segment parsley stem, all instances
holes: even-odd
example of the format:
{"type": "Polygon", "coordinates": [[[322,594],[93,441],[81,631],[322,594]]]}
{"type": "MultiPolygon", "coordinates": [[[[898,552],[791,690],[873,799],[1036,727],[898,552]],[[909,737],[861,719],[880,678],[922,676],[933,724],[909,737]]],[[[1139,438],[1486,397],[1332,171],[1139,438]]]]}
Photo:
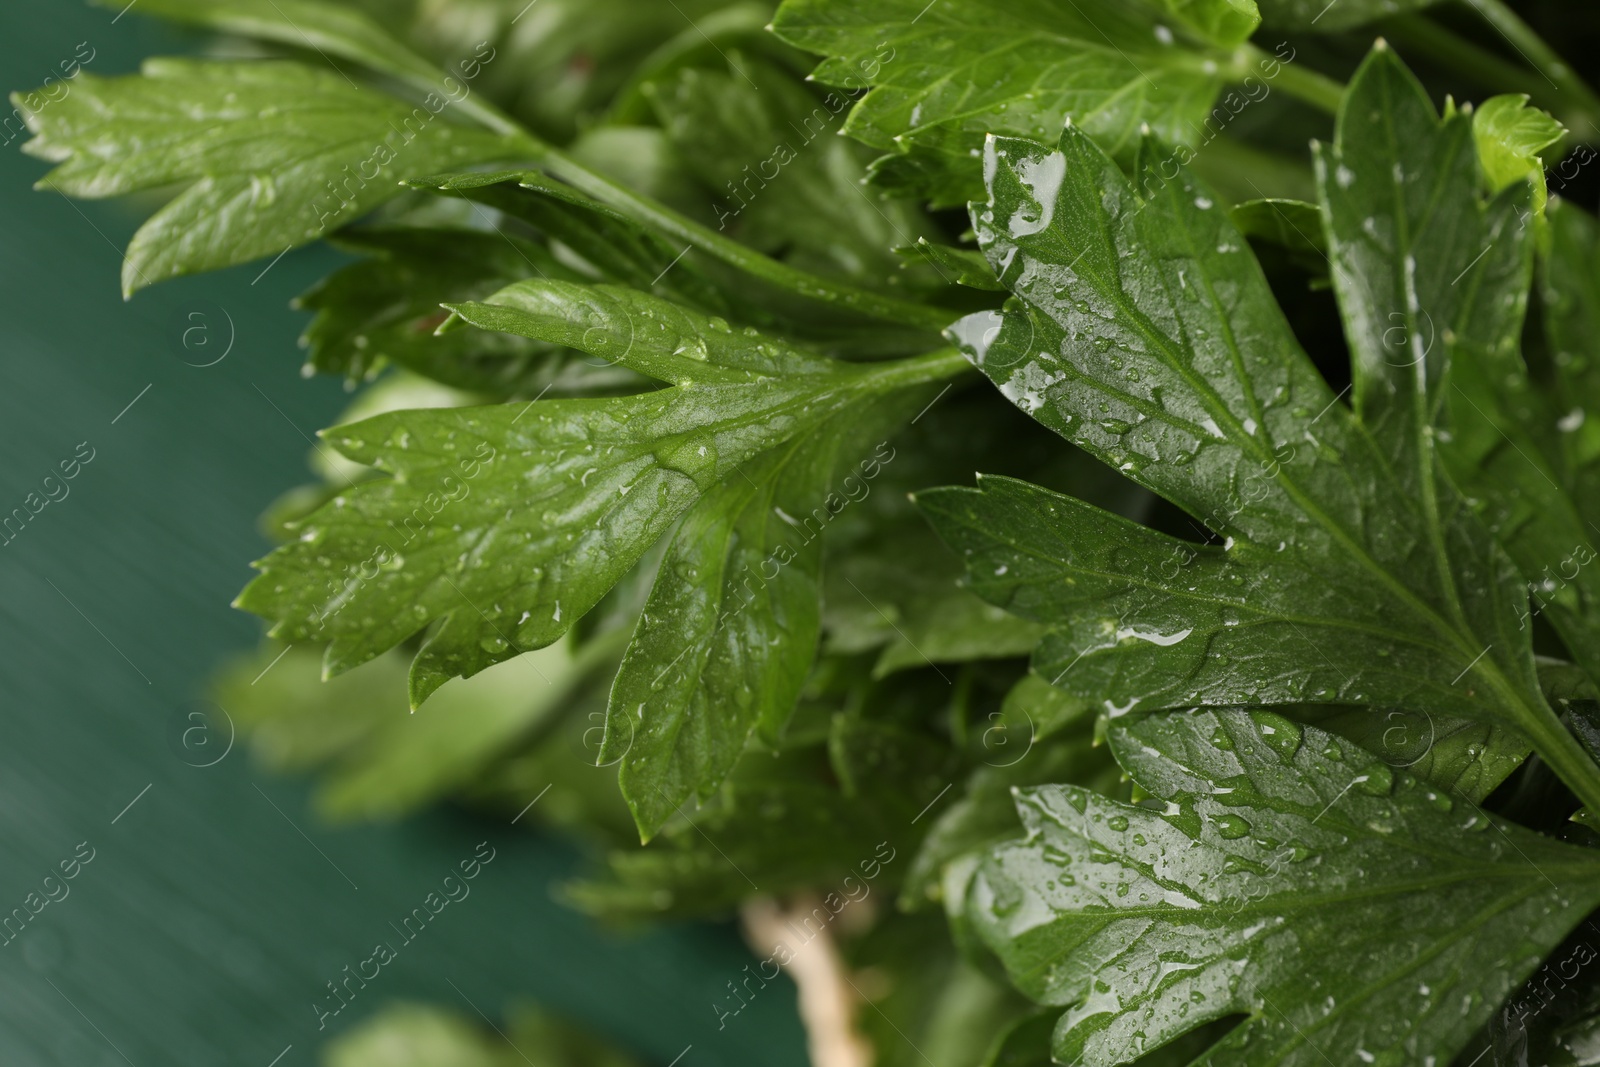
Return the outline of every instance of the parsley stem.
{"type": "Polygon", "coordinates": [[[1531,741],[1539,755],[1571,790],[1591,813],[1600,813],[1600,768],[1548,704],[1540,700],[1537,706],[1527,708],[1531,713],[1520,725],[1531,741]]]}
{"type": "Polygon", "coordinates": [[[882,363],[864,365],[864,375],[872,380],[874,385],[886,389],[899,389],[929,384],[957,376],[965,372],[974,370],[973,365],[955,348],[947,347],[916,356],[882,363]]]}
{"type": "Polygon", "coordinates": [[[519,148],[552,175],[659,232],[759,278],[807,297],[878,319],[936,332],[944,330],[959,314],[932,305],[900,299],[800,270],[756,251],[594,171],[531,133],[492,105],[469,96],[455,105],[493,130],[514,140],[519,148]]]}
{"type": "Polygon", "coordinates": [[[1239,81],[1248,75],[1276,82],[1289,95],[1331,115],[1336,115],[1345,90],[1342,83],[1291,59],[1286,60],[1247,42],[1236,51],[1233,67],[1228,73],[1230,80],[1239,81]],[[1278,66],[1278,72],[1270,78],[1261,72],[1268,63],[1278,66]]]}
{"type": "Polygon", "coordinates": [[[1480,17],[1501,34],[1510,46],[1556,91],[1563,93],[1574,111],[1583,117],[1591,132],[1600,131],[1600,98],[1540,36],[1501,0],[1464,0],[1480,17]]]}
{"type": "Polygon", "coordinates": [[[557,149],[546,146],[542,162],[547,172],[641,222],[745,272],[814,299],[880,319],[932,331],[942,331],[959,315],[930,305],[895,298],[796,269],[691,220],[649,197],[639,194],[586,167],[557,149]]]}

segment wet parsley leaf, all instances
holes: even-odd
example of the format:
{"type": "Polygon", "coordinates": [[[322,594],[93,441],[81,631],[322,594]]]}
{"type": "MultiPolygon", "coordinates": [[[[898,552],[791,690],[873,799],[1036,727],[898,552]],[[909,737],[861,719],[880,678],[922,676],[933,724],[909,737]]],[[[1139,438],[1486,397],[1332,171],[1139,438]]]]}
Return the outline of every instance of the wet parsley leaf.
{"type": "Polygon", "coordinates": [[[83,73],[70,96],[28,116],[34,138],[24,146],[30,154],[59,164],[39,185],[79,197],[104,197],[180,184],[188,187],[147,221],[131,241],[124,263],[123,288],[126,294],[173,276],[213,270],[285,252],[358,218],[400,193],[397,174],[448,170],[513,154],[506,137],[462,126],[439,114],[443,107],[413,107],[373,90],[359,87],[340,74],[290,62],[224,62],[166,59],[147,61],[138,75],[107,79],[83,73]]]}
{"type": "Polygon", "coordinates": [[[971,315],[953,329],[969,356],[1020,408],[1187,512],[1194,534],[1223,539],[1207,545],[1159,533],[1072,498],[1009,479],[985,479],[980,488],[940,490],[919,498],[936,527],[968,561],[972,588],[995,603],[1054,628],[1034,654],[1035,669],[1054,684],[1102,701],[1111,713],[1195,705],[1329,703],[1403,707],[1499,721],[1525,733],[1576,790],[1599,794],[1581,750],[1544,701],[1534,669],[1522,582],[1510,559],[1449,478],[1435,444],[1452,344],[1426,350],[1422,323],[1428,306],[1485,319],[1462,336],[1485,340],[1505,302],[1518,303],[1515,243],[1484,250],[1459,227],[1424,226],[1413,248],[1408,213],[1454,188],[1468,219],[1475,207],[1472,171],[1451,178],[1472,138],[1465,118],[1439,124],[1397,57],[1376,47],[1349,88],[1335,143],[1318,168],[1338,293],[1353,354],[1354,410],[1345,407],[1302,351],[1244,240],[1206,187],[1184,173],[1173,181],[1146,167],[1132,183],[1088,136],[1069,126],[1056,149],[1017,139],[990,139],[985,159],[991,197],[973,215],[981,246],[1016,298],[1003,312],[971,315]],[[1447,276],[1502,280],[1500,304],[1452,295],[1447,276]],[[1436,157],[1415,182],[1396,184],[1398,140],[1436,157]]]}
{"type": "Polygon", "coordinates": [[[1002,957],[1014,981],[1039,1002],[1065,1007],[1052,1047],[1057,1061],[1099,1067],[1128,1062],[1212,1020],[1248,1015],[1195,1063],[1323,1065],[1331,1053],[1372,1063],[1444,1062],[1600,898],[1597,855],[1506,823],[1381,762],[1350,742],[1265,712],[1223,710],[1153,716],[1112,726],[1109,742],[1121,765],[1153,799],[1148,806],[1125,805],[1077,786],[1043,786],[1021,791],[1016,802],[1028,836],[990,851],[967,897],[981,936],[1002,957]]]}
{"type": "Polygon", "coordinates": [[[1228,50],[1248,39],[1259,19],[1252,0],[1088,0],[1064,5],[1042,0],[884,0],[866,5],[847,0],[788,0],[780,9],[774,28],[786,41],[829,57],[813,75],[820,82],[853,91],[869,88],[844,125],[846,132],[877,149],[914,155],[924,175],[908,186],[942,204],[956,204],[982,188],[974,154],[988,133],[1048,136],[1070,115],[1113,153],[1132,146],[1146,124],[1167,142],[1189,142],[1223,85],[1228,50]]]}

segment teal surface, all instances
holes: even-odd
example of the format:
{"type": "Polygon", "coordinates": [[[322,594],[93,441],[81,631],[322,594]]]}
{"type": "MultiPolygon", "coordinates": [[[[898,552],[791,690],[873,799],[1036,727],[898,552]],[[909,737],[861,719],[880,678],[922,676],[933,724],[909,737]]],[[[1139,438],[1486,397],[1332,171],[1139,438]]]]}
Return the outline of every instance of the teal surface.
{"type": "MultiPolygon", "coordinates": [[[[257,622],[227,607],[265,546],[253,523],[271,497],[306,478],[307,438],[346,402],[336,383],[301,380],[295,339],[302,323],[286,301],[333,265],[332,253],[315,248],[211,277],[164,284],[124,305],[117,290],[120,251],[138,221],[136,204],[74,202],[29,188],[46,168],[19,152],[20,136],[0,148],[0,516],[55,495],[0,551],[0,917],[57,896],[0,948],[0,1064],[77,1066],[313,1065],[321,1040],[400,997],[497,1017],[511,994],[532,997],[665,1065],[689,1047],[679,1066],[804,1063],[791,994],[762,998],[719,1032],[712,1002],[749,959],[730,927],[684,927],[613,937],[551,901],[550,888],[580,861],[562,841],[446,810],[397,826],[327,829],[308,812],[304,784],[263,775],[239,747],[205,768],[175,742],[210,673],[258,640],[257,622]],[[326,984],[367,956],[483,840],[496,852],[464,899],[449,906],[319,1033],[316,1003],[328,1005],[326,984]],[[59,868],[84,842],[94,857],[65,882],[59,868]],[[92,454],[69,482],[59,479],[61,461],[92,454]]],[[[78,5],[11,1],[0,8],[0,85],[33,88],[84,47],[97,74],[127,73],[147,54],[191,50],[196,43],[137,17],[78,5]]]]}

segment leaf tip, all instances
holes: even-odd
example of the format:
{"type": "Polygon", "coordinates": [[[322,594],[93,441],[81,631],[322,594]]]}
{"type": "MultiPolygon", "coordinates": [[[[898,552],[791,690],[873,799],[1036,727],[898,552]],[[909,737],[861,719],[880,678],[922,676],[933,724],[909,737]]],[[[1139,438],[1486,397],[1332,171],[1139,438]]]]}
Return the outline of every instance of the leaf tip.
{"type": "Polygon", "coordinates": [[[136,292],[148,285],[148,281],[139,269],[132,257],[124,257],[121,274],[121,287],[122,297],[125,302],[130,301],[136,292]]]}
{"type": "Polygon", "coordinates": [[[433,336],[441,336],[460,329],[467,325],[469,321],[464,314],[462,308],[466,305],[460,304],[442,303],[438,305],[449,313],[446,317],[433,331],[433,336]]]}

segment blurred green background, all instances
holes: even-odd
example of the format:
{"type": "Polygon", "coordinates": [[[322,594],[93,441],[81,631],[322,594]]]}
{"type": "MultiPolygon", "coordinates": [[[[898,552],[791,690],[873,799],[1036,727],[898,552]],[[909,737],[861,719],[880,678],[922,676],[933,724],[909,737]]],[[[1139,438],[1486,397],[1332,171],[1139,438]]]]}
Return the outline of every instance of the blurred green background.
{"type": "MultiPolygon", "coordinates": [[[[551,900],[550,887],[579,868],[577,852],[557,838],[447,810],[388,827],[325,828],[308,808],[305,784],[266,776],[222,736],[208,739],[221,760],[206,768],[178,742],[209,679],[230,658],[257,645],[258,623],[228,606],[266,545],[254,526],[261,509],[282,490],[305,481],[309,436],[348,401],[337,382],[302,380],[295,340],[304,320],[287,301],[334,265],[334,254],[318,247],[225,273],[164,284],[125,304],[118,297],[119,254],[140,217],[138,204],[74,202],[29,188],[46,167],[21,154],[13,120],[0,164],[0,301],[4,302],[0,423],[0,514],[17,507],[78,450],[94,458],[0,553],[0,725],[0,915],[21,906],[83,841],[95,858],[0,953],[0,1065],[296,1065],[319,1063],[321,1042],[398,999],[432,1001],[475,1020],[500,1019],[510,995],[530,998],[659,1064],[803,1064],[805,1048],[790,993],[761,999],[719,1032],[712,1002],[750,958],[731,927],[679,926],[630,935],[609,934],[551,900]],[[484,839],[498,852],[463,902],[450,906],[322,1033],[312,1004],[484,839]],[[209,367],[181,339],[198,324],[221,361],[209,367]]],[[[77,53],[96,74],[127,73],[146,55],[193,51],[199,42],[136,16],[53,0],[0,7],[0,80],[8,90],[35,87],[77,53]]]]}

